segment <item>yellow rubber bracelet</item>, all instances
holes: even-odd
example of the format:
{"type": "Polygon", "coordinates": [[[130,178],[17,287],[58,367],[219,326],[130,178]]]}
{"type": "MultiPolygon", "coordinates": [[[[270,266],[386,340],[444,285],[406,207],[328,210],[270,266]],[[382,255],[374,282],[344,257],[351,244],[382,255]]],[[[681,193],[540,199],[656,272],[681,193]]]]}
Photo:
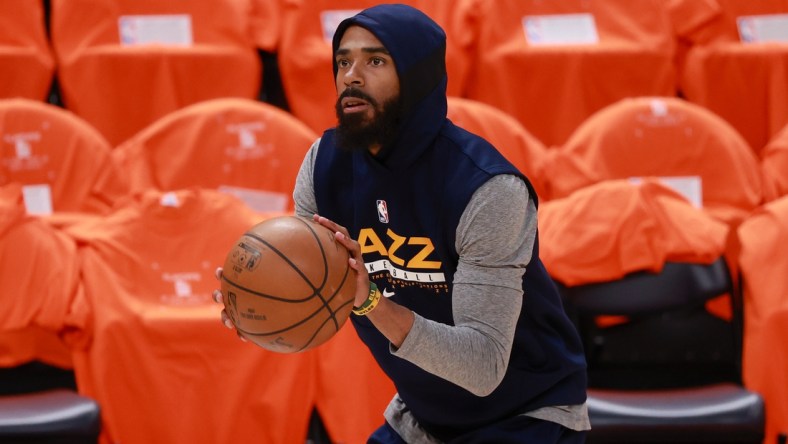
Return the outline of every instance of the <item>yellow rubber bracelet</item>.
{"type": "Polygon", "coordinates": [[[368,298],[364,302],[361,306],[357,307],[353,307],[352,312],[357,315],[362,316],[366,315],[374,309],[378,304],[381,298],[381,294],[374,282],[370,282],[370,286],[368,298]]]}

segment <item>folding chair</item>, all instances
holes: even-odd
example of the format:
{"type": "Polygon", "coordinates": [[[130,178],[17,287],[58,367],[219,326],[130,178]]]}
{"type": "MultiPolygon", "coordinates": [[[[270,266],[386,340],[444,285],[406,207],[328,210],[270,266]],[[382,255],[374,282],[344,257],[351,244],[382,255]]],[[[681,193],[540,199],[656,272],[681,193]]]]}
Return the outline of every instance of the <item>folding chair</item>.
{"type": "Polygon", "coordinates": [[[70,326],[69,313],[78,284],[78,271],[75,242],[39,218],[27,216],[22,197],[22,187],[18,184],[0,186],[0,292],[5,295],[0,311],[0,442],[84,444],[97,442],[100,425],[100,409],[96,400],[77,393],[74,385],[70,353],[58,335],[70,326]]]}
{"type": "Polygon", "coordinates": [[[653,179],[637,186],[620,180],[601,182],[566,197],[547,202],[540,207],[541,254],[562,295],[566,309],[583,338],[589,373],[588,405],[592,428],[588,436],[588,443],[761,443],[764,435],[764,399],[741,384],[742,303],[740,293],[735,290],[724,254],[729,227],[690,205],[678,194],[653,179]],[[711,300],[730,294],[732,317],[725,319],[706,309],[711,300]]]}
{"type": "MultiPolygon", "coordinates": [[[[588,443],[717,443],[758,444],[764,441],[765,402],[759,394],[742,386],[739,373],[742,327],[740,322],[726,322],[712,316],[704,308],[704,301],[732,290],[730,277],[723,258],[711,264],[667,263],[659,274],[638,272],[613,282],[591,284],[562,289],[569,312],[575,316],[585,342],[591,378],[604,381],[611,386],[589,388],[588,406],[592,427],[588,443]],[[593,317],[601,315],[628,316],[628,323],[597,329],[593,317]]],[[[741,316],[741,300],[735,303],[735,316],[741,316]]]]}

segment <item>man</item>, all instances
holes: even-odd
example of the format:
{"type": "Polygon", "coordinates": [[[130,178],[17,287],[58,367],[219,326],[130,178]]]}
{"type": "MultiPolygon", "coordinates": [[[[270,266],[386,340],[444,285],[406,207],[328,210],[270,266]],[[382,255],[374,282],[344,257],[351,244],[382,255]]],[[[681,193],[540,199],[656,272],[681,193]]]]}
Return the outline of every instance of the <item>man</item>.
{"type": "Polygon", "coordinates": [[[358,333],[399,391],[385,412],[386,422],[370,438],[370,443],[581,443],[589,426],[586,407],[586,372],[581,343],[538,256],[536,197],[527,179],[484,140],[453,125],[446,117],[445,35],[440,27],[420,11],[404,5],[380,5],[368,9],[340,23],[333,40],[338,126],[325,132],[307,154],[294,191],[297,214],[314,218],[337,233],[336,240],[349,250],[358,288],[352,321],[358,333]]]}

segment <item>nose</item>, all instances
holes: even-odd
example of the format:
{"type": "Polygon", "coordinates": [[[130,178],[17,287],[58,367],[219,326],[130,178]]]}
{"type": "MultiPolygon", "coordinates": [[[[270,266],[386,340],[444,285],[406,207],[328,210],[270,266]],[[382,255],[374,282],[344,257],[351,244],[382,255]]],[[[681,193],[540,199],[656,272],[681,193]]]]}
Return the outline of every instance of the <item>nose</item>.
{"type": "Polygon", "coordinates": [[[343,81],[346,87],[352,86],[356,87],[363,86],[364,82],[362,73],[358,66],[354,64],[344,72],[343,81]]]}

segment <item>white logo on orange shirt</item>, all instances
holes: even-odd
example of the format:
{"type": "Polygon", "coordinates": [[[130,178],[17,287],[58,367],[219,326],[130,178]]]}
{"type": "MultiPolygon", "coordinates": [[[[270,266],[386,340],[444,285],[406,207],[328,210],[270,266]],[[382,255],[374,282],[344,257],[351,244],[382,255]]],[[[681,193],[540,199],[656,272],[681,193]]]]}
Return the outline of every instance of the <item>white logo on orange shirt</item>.
{"type": "Polygon", "coordinates": [[[39,170],[45,167],[49,160],[49,155],[37,155],[33,153],[33,142],[40,142],[42,137],[41,132],[36,132],[13,133],[3,135],[3,141],[10,144],[13,144],[15,157],[9,157],[2,159],[3,164],[10,172],[39,170]]]}
{"type": "Polygon", "coordinates": [[[207,293],[195,291],[194,285],[202,281],[202,275],[198,272],[192,272],[170,273],[164,272],[161,276],[162,280],[172,285],[173,292],[160,295],[161,302],[170,305],[193,305],[209,303],[211,298],[207,293]]]}
{"type": "Polygon", "coordinates": [[[242,123],[228,124],[225,129],[229,133],[237,136],[237,145],[227,147],[225,150],[226,155],[236,161],[245,161],[263,158],[273,151],[273,146],[270,144],[262,144],[258,139],[258,133],[262,132],[266,130],[266,124],[263,122],[246,122],[242,123]]]}

